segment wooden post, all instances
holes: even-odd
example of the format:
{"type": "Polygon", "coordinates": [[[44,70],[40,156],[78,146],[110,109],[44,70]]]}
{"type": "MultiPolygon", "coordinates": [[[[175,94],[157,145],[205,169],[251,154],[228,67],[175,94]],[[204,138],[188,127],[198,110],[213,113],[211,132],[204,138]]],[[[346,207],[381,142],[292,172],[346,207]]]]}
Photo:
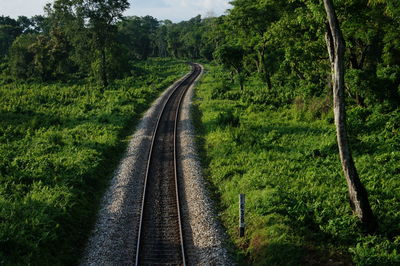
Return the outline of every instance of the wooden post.
{"type": "Polygon", "coordinates": [[[244,237],[245,231],[245,194],[240,194],[239,201],[239,233],[240,237],[244,237]]]}

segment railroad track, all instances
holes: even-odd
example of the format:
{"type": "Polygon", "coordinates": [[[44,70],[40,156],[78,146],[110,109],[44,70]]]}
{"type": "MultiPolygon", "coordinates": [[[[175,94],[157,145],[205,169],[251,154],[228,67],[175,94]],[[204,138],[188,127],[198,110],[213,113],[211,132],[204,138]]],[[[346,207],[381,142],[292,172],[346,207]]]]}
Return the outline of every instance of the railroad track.
{"type": "Polygon", "coordinates": [[[177,160],[177,128],[179,119],[180,107],[183,98],[187,90],[194,82],[201,72],[200,66],[196,64],[192,64],[192,73],[178,84],[167,100],[159,116],[153,136],[152,142],[149,154],[143,193],[141,214],[136,251],[135,265],[186,265],[185,250],[181,219],[179,194],[177,160]]]}

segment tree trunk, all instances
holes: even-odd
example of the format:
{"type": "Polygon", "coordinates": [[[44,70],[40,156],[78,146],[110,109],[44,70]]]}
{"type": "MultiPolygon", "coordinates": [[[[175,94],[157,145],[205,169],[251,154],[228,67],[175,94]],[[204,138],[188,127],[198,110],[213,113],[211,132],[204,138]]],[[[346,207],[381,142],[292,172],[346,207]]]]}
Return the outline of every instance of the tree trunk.
{"type": "Polygon", "coordinates": [[[242,90],[243,92],[244,88],[245,77],[241,67],[233,66],[233,67],[235,70],[237,79],[239,83],[240,87],[241,91],[242,90]]]}
{"type": "Polygon", "coordinates": [[[237,76],[239,83],[241,91],[245,90],[244,89],[244,83],[245,79],[244,74],[240,71],[238,69],[237,74],[237,76]]]}
{"type": "Polygon", "coordinates": [[[331,61],[332,69],[333,94],[334,108],[334,113],[337,136],[338,148],[344,174],[347,182],[350,202],[353,212],[360,220],[368,232],[374,232],[377,228],[377,224],[369,203],[367,191],[362,184],[359,178],[349,147],[346,129],[345,109],[344,88],[344,77],[345,71],[344,58],[345,44],[333,5],[332,0],[324,0],[324,4],[327,15],[328,23],[329,23],[326,38],[329,56],[331,61]]]}
{"type": "Polygon", "coordinates": [[[266,48],[264,46],[261,51],[260,53],[259,51],[259,61],[261,72],[263,72],[265,81],[267,84],[267,88],[270,92],[272,90],[272,86],[271,77],[269,70],[267,66],[267,64],[265,56],[265,52],[266,48]]]}
{"type": "Polygon", "coordinates": [[[358,92],[356,92],[356,96],[355,97],[357,105],[362,106],[360,107],[364,107],[365,106],[364,99],[358,92]]]}
{"type": "Polygon", "coordinates": [[[254,60],[256,61],[257,73],[261,74],[263,70],[263,65],[262,67],[263,62],[263,58],[262,60],[263,55],[261,51],[258,50],[257,53],[257,55],[255,59],[254,60]]]}
{"type": "Polygon", "coordinates": [[[267,89],[270,91],[272,90],[272,86],[271,77],[269,72],[266,68],[265,72],[265,76],[267,85],[267,89]]]}
{"type": "Polygon", "coordinates": [[[242,92],[244,89],[244,83],[241,79],[239,82],[240,84],[240,88],[242,92]]]}
{"type": "Polygon", "coordinates": [[[100,68],[101,74],[101,78],[103,85],[104,88],[108,86],[107,72],[106,57],[106,52],[104,47],[102,47],[101,50],[101,70],[100,68]]]}

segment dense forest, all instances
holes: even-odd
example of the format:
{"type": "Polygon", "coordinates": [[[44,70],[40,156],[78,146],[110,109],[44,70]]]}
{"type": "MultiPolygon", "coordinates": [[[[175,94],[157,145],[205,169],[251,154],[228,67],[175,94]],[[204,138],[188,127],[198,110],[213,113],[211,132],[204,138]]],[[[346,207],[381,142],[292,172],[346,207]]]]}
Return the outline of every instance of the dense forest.
{"type": "MultiPolygon", "coordinates": [[[[277,105],[289,104],[297,97],[321,96],[328,93],[330,64],[325,42],[326,14],[320,1],[232,1],[233,7],[226,16],[202,19],[201,15],[184,22],[159,21],[151,16],[141,17],[122,17],[123,12],[128,6],[127,1],[76,1],[60,0],[45,7],[46,16],[12,18],[1,16],[0,54],[2,62],[3,82],[15,80],[29,80],[48,81],[90,78],[106,85],[111,80],[130,75],[129,61],[144,60],[150,57],[168,57],[190,59],[216,60],[232,72],[232,78],[244,83],[250,77],[256,76],[265,82],[269,92],[275,93],[271,100],[277,105]]],[[[336,8],[346,43],[346,90],[349,100],[360,106],[368,106],[378,103],[385,103],[389,108],[398,106],[399,41],[399,4],[393,0],[336,1],[336,8]]]]}
{"type": "Polygon", "coordinates": [[[150,17],[127,17],[123,15],[130,3],[126,0],[57,0],[45,6],[45,15],[31,17],[0,17],[0,203],[0,264],[24,264],[35,261],[45,264],[67,264],[76,262],[88,233],[90,224],[68,237],[65,244],[62,240],[77,224],[72,220],[93,217],[91,197],[99,198],[101,193],[93,190],[95,178],[108,179],[103,172],[107,153],[122,147],[119,139],[126,135],[129,120],[138,116],[165,85],[188,69],[181,62],[188,61],[204,62],[206,74],[198,89],[194,114],[199,134],[199,145],[205,169],[221,213],[221,218],[234,244],[233,252],[238,262],[244,264],[324,264],[395,265],[400,263],[400,152],[400,0],[333,0],[334,9],[343,43],[343,96],[347,110],[346,116],[349,143],[360,177],[358,183],[364,184],[369,196],[368,206],[374,219],[368,222],[358,213],[355,201],[349,203],[346,182],[341,169],[336,140],[334,107],[335,81],[332,76],[337,70],[330,45],[335,36],[325,3],[332,1],[306,0],[231,0],[232,8],[220,17],[197,17],[177,23],[150,17]],[[237,237],[237,197],[238,193],[248,193],[248,230],[244,238],[237,237]],[[74,242],[80,243],[63,254],[56,250],[74,242]],[[80,141],[83,131],[93,132],[94,138],[80,141]],[[23,145],[32,145],[28,154],[23,145]],[[33,213],[29,208],[38,208],[39,212],[33,213]]]}

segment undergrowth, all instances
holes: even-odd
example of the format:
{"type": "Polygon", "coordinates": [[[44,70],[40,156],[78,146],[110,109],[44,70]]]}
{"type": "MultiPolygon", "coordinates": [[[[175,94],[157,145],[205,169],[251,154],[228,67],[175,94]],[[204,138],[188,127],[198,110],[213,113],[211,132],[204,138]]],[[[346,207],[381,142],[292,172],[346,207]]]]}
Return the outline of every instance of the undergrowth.
{"type": "Polygon", "coordinates": [[[297,98],[287,104],[277,104],[275,95],[259,82],[249,80],[243,90],[229,82],[229,76],[218,67],[207,65],[207,71],[197,89],[198,136],[206,173],[219,204],[221,219],[237,249],[236,258],[241,265],[336,265],[340,264],[375,265],[400,265],[400,253],[400,114],[399,110],[385,111],[384,105],[373,109],[351,106],[348,111],[348,121],[354,158],[362,181],[368,190],[372,207],[379,223],[379,233],[368,237],[362,230],[358,221],[352,214],[348,200],[346,183],[342,173],[338,154],[330,98],[324,97],[307,99],[297,98]],[[246,193],[246,234],[243,239],[238,237],[238,198],[240,193],[246,193]]]}
{"type": "Polygon", "coordinates": [[[127,138],[132,132],[142,113],[157,96],[176,79],[188,71],[189,67],[181,62],[169,60],[154,59],[146,62],[136,63],[132,70],[133,77],[116,82],[105,90],[85,84],[78,85],[64,84],[24,84],[12,83],[0,86],[0,265],[72,265],[77,264],[90,231],[94,222],[100,198],[127,143],[127,138]]]}

